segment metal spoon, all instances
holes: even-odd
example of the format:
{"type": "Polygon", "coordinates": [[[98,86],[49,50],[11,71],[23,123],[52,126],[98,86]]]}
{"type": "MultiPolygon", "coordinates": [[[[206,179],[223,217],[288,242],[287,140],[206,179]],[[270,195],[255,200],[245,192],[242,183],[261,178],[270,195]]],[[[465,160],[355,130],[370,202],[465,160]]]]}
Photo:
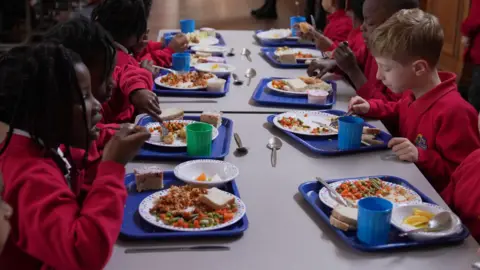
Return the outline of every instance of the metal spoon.
{"type": "Polygon", "coordinates": [[[234,73],[232,73],[233,81],[234,79],[233,84],[236,85],[242,85],[243,83],[243,81],[239,79],[238,75],[234,73]]]}
{"type": "Polygon", "coordinates": [[[277,150],[280,150],[282,146],[282,144],[281,140],[277,137],[272,137],[274,138],[270,138],[268,143],[267,146],[268,148],[272,150],[271,159],[271,163],[272,167],[276,167],[277,159],[277,150]]]}
{"type": "Polygon", "coordinates": [[[238,147],[237,147],[236,151],[241,154],[245,154],[248,153],[248,149],[245,147],[244,147],[241,139],[238,133],[234,133],[234,138],[236,143],[238,147]]]}
{"type": "Polygon", "coordinates": [[[232,49],[227,53],[227,56],[232,57],[235,55],[234,50],[234,48],[230,48],[232,49]]]}
{"type": "Polygon", "coordinates": [[[251,52],[248,50],[250,49],[244,48],[243,47],[241,55],[245,57],[246,57],[249,62],[252,62],[251,57],[251,52]]]}
{"type": "Polygon", "coordinates": [[[251,68],[247,69],[247,70],[245,74],[245,77],[249,79],[248,80],[247,86],[250,86],[251,80],[253,78],[256,76],[256,70],[252,68],[251,68]]]}
{"type": "Polygon", "coordinates": [[[437,231],[441,231],[447,229],[451,227],[452,221],[452,217],[450,212],[440,212],[431,219],[428,223],[426,228],[422,228],[413,230],[399,234],[400,238],[401,237],[407,236],[414,233],[427,231],[428,232],[437,231]]]}

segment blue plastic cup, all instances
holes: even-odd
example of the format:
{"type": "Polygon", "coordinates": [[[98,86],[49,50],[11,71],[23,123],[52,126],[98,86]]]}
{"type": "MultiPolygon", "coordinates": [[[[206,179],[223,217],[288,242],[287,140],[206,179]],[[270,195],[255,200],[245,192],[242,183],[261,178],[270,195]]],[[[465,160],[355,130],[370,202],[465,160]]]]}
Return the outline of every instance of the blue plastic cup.
{"type": "Polygon", "coordinates": [[[174,37],[176,35],[169,34],[165,34],[164,37],[164,46],[166,47],[174,37]]]}
{"type": "Polygon", "coordinates": [[[339,118],[338,145],[339,150],[349,150],[356,149],[360,148],[361,144],[361,139],[363,130],[364,122],[362,118],[351,116],[345,116],[339,118]]]}
{"type": "Polygon", "coordinates": [[[291,17],[290,18],[290,25],[292,33],[292,36],[296,36],[296,28],[295,30],[294,25],[302,22],[306,22],[306,18],[302,16],[293,16],[291,17]]]}
{"type": "Polygon", "coordinates": [[[190,19],[186,19],[184,20],[180,20],[180,26],[181,32],[187,34],[185,33],[190,33],[195,31],[195,20],[190,19]]]}
{"type": "Polygon", "coordinates": [[[358,201],[358,211],[357,234],[357,238],[362,242],[368,245],[380,245],[385,244],[388,242],[391,225],[391,219],[393,204],[389,201],[385,199],[376,197],[368,197],[358,201]]]}
{"type": "Polygon", "coordinates": [[[189,72],[190,70],[190,54],[188,53],[174,53],[172,56],[172,69],[176,71],[183,72],[189,72]]]}

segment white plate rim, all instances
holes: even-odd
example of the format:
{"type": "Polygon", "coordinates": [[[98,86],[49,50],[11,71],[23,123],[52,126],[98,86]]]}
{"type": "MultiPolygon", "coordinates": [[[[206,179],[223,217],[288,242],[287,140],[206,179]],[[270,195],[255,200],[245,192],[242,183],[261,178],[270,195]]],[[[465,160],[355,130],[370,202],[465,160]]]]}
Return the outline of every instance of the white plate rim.
{"type": "Polygon", "coordinates": [[[204,72],[216,74],[229,74],[235,71],[236,70],[235,66],[225,63],[215,63],[212,62],[208,63],[200,63],[196,65],[195,64],[195,69],[201,72],[204,72]],[[205,66],[212,66],[216,64],[220,66],[227,66],[228,70],[229,71],[214,71],[203,68],[205,66]]]}
{"type": "MultiPolygon", "coordinates": [[[[322,203],[333,209],[340,204],[332,197],[331,197],[329,192],[326,187],[322,187],[319,192],[318,195],[319,199],[323,202],[322,203]]],[[[395,207],[402,204],[409,203],[409,204],[414,203],[422,203],[422,199],[418,193],[406,187],[397,184],[382,180],[382,181],[388,185],[393,187],[400,186],[406,190],[408,192],[415,197],[415,199],[411,201],[398,203],[392,202],[393,206],[395,207]]],[[[352,179],[348,179],[339,181],[332,183],[328,184],[335,189],[340,185],[345,182],[361,180],[367,180],[371,178],[350,178],[352,179]]]]}
{"type": "Polygon", "coordinates": [[[196,45],[191,47],[191,50],[195,52],[213,53],[223,53],[227,51],[227,48],[220,46],[210,46],[200,45],[196,45]],[[208,48],[217,49],[215,50],[206,50],[204,49],[208,48]]]}
{"type": "MultiPolygon", "coordinates": [[[[167,73],[166,75],[160,76],[156,78],[155,79],[154,81],[156,85],[157,85],[164,88],[176,90],[200,90],[208,88],[206,87],[208,86],[202,87],[204,86],[199,86],[187,88],[184,87],[170,86],[163,83],[161,81],[162,78],[168,75],[167,73]]],[[[217,77],[214,73],[214,78],[218,78],[217,77]]],[[[160,88],[158,91],[162,91],[160,88]]]]}
{"type": "Polygon", "coordinates": [[[266,40],[279,41],[284,40],[290,37],[291,35],[291,31],[290,29],[271,29],[269,30],[263,31],[256,33],[257,38],[258,38],[261,40],[266,40]],[[282,31],[286,33],[289,31],[290,30],[290,34],[289,35],[276,38],[274,37],[269,38],[267,37],[263,37],[260,35],[266,35],[266,33],[274,31],[282,31]]]}
{"type": "Polygon", "coordinates": [[[168,193],[169,189],[158,191],[150,195],[143,199],[141,203],[139,204],[138,211],[141,217],[147,222],[154,226],[173,231],[195,232],[202,231],[209,231],[216,230],[227,227],[234,224],[244,217],[243,216],[246,214],[246,206],[244,202],[238,197],[233,194],[227,192],[222,190],[222,192],[226,193],[235,197],[235,202],[237,206],[237,211],[233,219],[225,223],[216,226],[205,228],[179,228],[165,224],[159,220],[157,220],[155,216],[151,215],[149,211],[153,205],[154,201],[159,197],[164,196],[168,193]]]}
{"type": "MultiPolygon", "coordinates": [[[[175,148],[186,147],[186,143],[180,143],[166,144],[162,142],[159,142],[151,141],[151,138],[144,143],[146,143],[152,145],[163,147],[175,148]]],[[[212,125],[213,128],[212,133],[212,141],[213,141],[219,136],[219,132],[217,128],[216,127],[212,125]]],[[[170,120],[164,122],[180,122],[187,123],[189,124],[198,122],[199,121],[189,120],[170,120]]],[[[158,122],[151,122],[149,123],[148,123],[144,126],[148,131],[151,126],[155,125],[156,127],[158,124],[158,122]]]]}
{"type": "Polygon", "coordinates": [[[217,45],[219,43],[219,39],[215,37],[207,37],[205,38],[201,38],[199,43],[195,43],[189,42],[189,46],[193,47],[194,46],[206,46],[217,45]]]}
{"type": "MultiPolygon", "coordinates": [[[[279,119],[283,117],[288,117],[292,114],[299,115],[303,118],[305,114],[314,116],[333,117],[338,117],[335,115],[331,114],[321,111],[290,111],[288,112],[282,113],[275,116],[273,120],[274,125],[278,128],[285,131],[296,134],[310,136],[320,136],[318,137],[336,135],[339,133],[333,131],[326,133],[316,134],[312,134],[308,132],[300,131],[294,131],[284,127],[279,123],[279,119]]],[[[320,125],[313,123],[308,123],[315,126],[320,126],[320,125]]]]}
{"type": "Polygon", "coordinates": [[[220,160],[200,159],[198,160],[193,160],[184,162],[178,165],[174,168],[174,175],[179,179],[184,182],[189,184],[202,185],[219,185],[227,183],[233,181],[239,174],[239,168],[233,164],[232,163],[220,160]],[[197,163],[213,163],[226,164],[236,171],[235,172],[234,175],[229,178],[223,180],[219,182],[200,182],[195,180],[183,178],[181,176],[180,170],[182,169],[186,166],[188,166],[192,164],[196,164],[197,163]]]}
{"type": "MultiPolygon", "coordinates": [[[[311,60],[323,57],[323,55],[321,51],[307,48],[288,48],[294,52],[295,53],[301,51],[307,51],[307,53],[310,53],[314,56],[311,58],[296,58],[296,60],[302,61],[311,60]]],[[[274,53],[275,56],[280,57],[280,56],[279,52],[275,50],[274,53]]]]}

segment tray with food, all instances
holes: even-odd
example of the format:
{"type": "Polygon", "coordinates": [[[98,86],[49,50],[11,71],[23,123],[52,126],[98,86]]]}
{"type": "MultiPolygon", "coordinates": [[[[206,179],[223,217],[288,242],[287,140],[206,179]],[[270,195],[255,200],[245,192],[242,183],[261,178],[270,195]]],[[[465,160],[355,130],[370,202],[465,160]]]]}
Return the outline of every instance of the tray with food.
{"type": "Polygon", "coordinates": [[[365,122],[362,138],[362,144],[360,148],[351,150],[338,150],[338,131],[336,125],[338,117],[346,113],[338,110],[324,110],[322,111],[293,111],[275,115],[271,115],[267,117],[267,121],[277,127],[284,133],[307,148],[314,153],[321,155],[340,155],[388,149],[388,142],[392,137],[387,133],[365,122]]]}
{"type": "Polygon", "coordinates": [[[162,70],[159,75],[155,80],[155,83],[153,91],[158,95],[163,96],[173,96],[196,97],[220,97],[224,96],[228,93],[230,85],[230,78],[229,74],[219,77],[213,73],[209,73],[194,71],[182,74],[174,73],[162,70]]]}
{"type": "Polygon", "coordinates": [[[261,80],[252,94],[252,100],[260,105],[282,107],[293,107],[307,109],[327,109],[332,107],[336,101],[336,92],[337,90],[336,83],[332,81],[321,81],[323,80],[308,77],[290,78],[269,77],[261,80]]]}
{"type": "Polygon", "coordinates": [[[439,206],[428,197],[404,179],[392,176],[370,176],[364,177],[332,180],[327,182],[338,192],[343,192],[342,197],[353,202],[365,197],[379,197],[384,198],[392,202],[394,206],[392,211],[391,224],[387,244],[369,245],[364,243],[358,239],[356,234],[358,214],[358,208],[350,207],[337,204],[333,205],[324,199],[325,194],[330,197],[326,188],[316,181],[307,182],[299,185],[299,192],[323,221],[331,226],[337,236],[348,245],[355,249],[367,252],[385,251],[406,248],[418,248],[432,246],[455,244],[463,241],[469,236],[469,231],[455,214],[446,208],[439,206]],[[443,212],[447,212],[451,218],[450,224],[441,230],[435,231],[430,230],[413,233],[407,236],[403,236],[399,234],[420,228],[426,228],[429,221],[436,215],[443,212]]]}
{"type": "MultiPolygon", "coordinates": [[[[189,41],[189,46],[201,45],[202,46],[207,46],[211,45],[224,46],[226,45],[225,41],[221,34],[217,32],[213,33],[209,33],[210,31],[195,30],[197,31],[190,33],[186,34],[187,37],[189,41]]],[[[164,35],[174,35],[180,33],[178,32],[166,32],[168,33],[164,33],[164,35]]]]}
{"type": "Polygon", "coordinates": [[[177,178],[171,170],[163,172],[154,166],[136,170],[131,174],[126,174],[125,183],[128,191],[128,195],[125,207],[125,213],[120,235],[123,238],[131,240],[141,240],[206,237],[231,237],[241,235],[248,227],[248,220],[246,214],[246,206],[240,198],[235,181],[231,181],[221,186],[209,188],[187,185],[177,178]]]}
{"type": "MultiPolygon", "coordinates": [[[[215,112],[205,112],[198,116],[184,116],[183,111],[179,110],[171,114],[178,117],[169,117],[164,120],[165,126],[170,132],[166,135],[162,134],[159,123],[155,121],[149,116],[145,116],[139,119],[137,124],[141,126],[145,126],[152,134],[151,138],[146,142],[137,155],[135,159],[160,160],[172,159],[177,160],[216,159],[223,159],[229,152],[232,134],[233,134],[233,121],[224,117],[219,113],[215,112]],[[197,121],[204,122],[213,125],[212,138],[212,151],[210,156],[188,156],[186,148],[185,126],[197,121]]],[[[167,110],[164,113],[168,113],[173,109],[167,110]]]]}
{"type": "Polygon", "coordinates": [[[315,44],[312,42],[307,40],[303,40],[297,37],[292,36],[291,29],[273,29],[269,30],[259,30],[255,31],[254,38],[261,46],[272,47],[282,47],[286,46],[291,47],[302,47],[315,48],[315,44]]]}
{"type": "Polygon", "coordinates": [[[308,68],[309,62],[315,59],[324,57],[322,52],[314,49],[302,48],[297,48],[281,47],[277,48],[269,47],[261,48],[261,53],[265,60],[270,63],[273,67],[280,68],[308,68]]]}

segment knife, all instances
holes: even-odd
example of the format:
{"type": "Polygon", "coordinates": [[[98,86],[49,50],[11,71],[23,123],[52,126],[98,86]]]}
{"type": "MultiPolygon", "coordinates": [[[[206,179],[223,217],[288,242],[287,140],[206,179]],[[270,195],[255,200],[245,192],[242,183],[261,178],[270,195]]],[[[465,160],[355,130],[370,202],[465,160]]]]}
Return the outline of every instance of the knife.
{"type": "Polygon", "coordinates": [[[342,197],[338,192],[329,185],[326,181],[319,177],[316,177],[316,180],[324,186],[330,193],[334,198],[337,201],[343,205],[347,207],[353,207],[349,202],[342,197]]]}
{"type": "Polygon", "coordinates": [[[226,246],[212,246],[206,245],[208,246],[202,246],[180,247],[164,247],[142,248],[134,248],[126,249],[125,252],[127,254],[143,253],[164,252],[188,251],[226,251],[230,250],[230,247],[226,246]]]}

